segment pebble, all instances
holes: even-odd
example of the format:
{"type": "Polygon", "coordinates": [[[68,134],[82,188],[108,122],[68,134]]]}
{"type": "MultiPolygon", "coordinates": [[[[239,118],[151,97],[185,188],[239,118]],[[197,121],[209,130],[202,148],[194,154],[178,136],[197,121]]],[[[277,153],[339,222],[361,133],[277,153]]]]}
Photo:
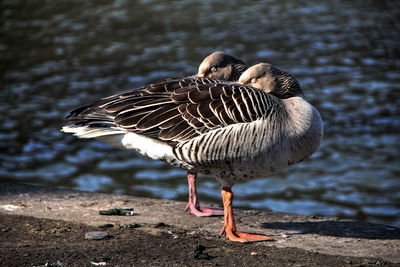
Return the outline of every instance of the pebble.
{"type": "Polygon", "coordinates": [[[19,208],[18,206],[14,205],[2,205],[4,206],[0,206],[0,208],[5,210],[8,211],[12,211],[19,208]]]}
{"type": "Polygon", "coordinates": [[[85,239],[94,240],[99,240],[109,237],[108,233],[106,232],[98,231],[94,231],[96,232],[87,232],[85,235],[85,239]]]}
{"type": "Polygon", "coordinates": [[[96,266],[105,266],[108,264],[105,262],[95,262],[91,261],[91,263],[90,261],[91,265],[96,266]]]}
{"type": "Polygon", "coordinates": [[[255,252],[251,252],[250,255],[257,255],[259,254],[255,252]]]}
{"type": "Polygon", "coordinates": [[[207,248],[202,245],[197,245],[194,251],[194,253],[193,257],[196,259],[204,259],[209,260],[213,258],[213,257],[208,254],[209,253],[202,252],[207,248]]]}
{"type": "Polygon", "coordinates": [[[136,228],[141,227],[141,225],[136,223],[133,223],[129,224],[125,224],[121,227],[128,228],[136,228]]]}
{"type": "Polygon", "coordinates": [[[59,267],[63,265],[60,261],[55,261],[57,262],[49,263],[48,262],[43,265],[39,265],[35,267],[59,267]]]}
{"type": "Polygon", "coordinates": [[[179,237],[179,236],[175,234],[171,231],[166,231],[165,233],[169,234],[170,235],[175,239],[178,239],[179,237]]]}
{"type": "Polygon", "coordinates": [[[153,225],[153,228],[158,228],[167,227],[168,225],[167,224],[163,222],[159,222],[159,223],[153,225]]]}
{"type": "Polygon", "coordinates": [[[284,238],[290,238],[290,235],[282,233],[283,234],[279,234],[284,238]]]}
{"type": "Polygon", "coordinates": [[[4,227],[6,228],[2,228],[1,231],[3,232],[7,232],[11,231],[11,227],[4,227]]]}
{"type": "Polygon", "coordinates": [[[99,224],[98,227],[101,228],[107,228],[114,227],[114,224],[110,223],[102,223],[104,224],[99,224]]]}

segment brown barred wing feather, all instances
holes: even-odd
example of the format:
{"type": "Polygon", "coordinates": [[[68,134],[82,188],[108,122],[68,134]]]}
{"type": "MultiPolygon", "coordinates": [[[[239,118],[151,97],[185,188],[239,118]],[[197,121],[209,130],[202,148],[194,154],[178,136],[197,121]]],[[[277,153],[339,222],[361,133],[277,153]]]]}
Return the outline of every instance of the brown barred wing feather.
{"type": "Polygon", "coordinates": [[[117,127],[170,143],[176,143],[189,140],[214,129],[222,128],[228,125],[251,122],[260,118],[273,110],[272,106],[279,103],[275,97],[255,88],[248,86],[193,76],[181,79],[168,79],[162,82],[150,85],[105,98],[94,104],[76,110],[71,113],[69,120],[84,121],[85,125],[94,125],[100,123],[109,127],[117,127]]]}

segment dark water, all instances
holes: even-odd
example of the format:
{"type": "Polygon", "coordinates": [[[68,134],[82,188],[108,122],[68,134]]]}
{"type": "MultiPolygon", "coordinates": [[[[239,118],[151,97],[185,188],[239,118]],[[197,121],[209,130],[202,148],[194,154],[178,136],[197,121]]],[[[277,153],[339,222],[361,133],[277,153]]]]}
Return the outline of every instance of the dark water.
{"type": "MultiPolygon", "coordinates": [[[[319,109],[324,120],[326,132],[322,147],[311,159],[271,177],[235,185],[236,205],[306,214],[332,215],[400,226],[400,162],[399,157],[400,91],[400,22],[396,13],[400,6],[398,1],[316,1],[252,1],[246,4],[241,1],[144,1],[33,0],[29,1],[3,0],[0,5],[1,23],[0,56],[1,64],[0,123],[0,180],[69,187],[86,190],[185,200],[187,193],[185,172],[131,153],[120,151],[95,141],[81,140],[59,132],[64,116],[69,110],[120,90],[134,87],[170,76],[195,73],[202,58],[216,49],[234,54],[250,64],[269,62],[294,74],[301,83],[309,101],[319,109]]],[[[199,191],[201,199],[220,204],[219,188],[212,177],[202,177],[199,191]]]]}

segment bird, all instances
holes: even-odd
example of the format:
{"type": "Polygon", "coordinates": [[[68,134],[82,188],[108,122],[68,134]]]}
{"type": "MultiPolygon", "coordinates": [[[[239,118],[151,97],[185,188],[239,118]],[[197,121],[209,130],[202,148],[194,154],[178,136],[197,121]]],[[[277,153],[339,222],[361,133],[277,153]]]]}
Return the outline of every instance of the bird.
{"type": "Polygon", "coordinates": [[[94,138],[122,149],[134,150],[153,159],[165,161],[173,166],[186,170],[190,173],[201,173],[215,176],[220,185],[224,211],[224,222],[219,234],[235,242],[251,242],[271,240],[268,235],[242,232],[237,230],[232,205],[234,195],[231,189],[235,183],[271,175],[305,159],[317,150],[322,140],[323,132],[322,118],[316,108],[306,101],[302,89],[294,76],[268,63],[259,63],[249,68],[241,74],[237,82],[222,81],[203,77],[193,77],[188,80],[182,79],[171,79],[166,82],[152,84],[104,98],[93,104],[72,111],[67,118],[67,124],[62,130],[82,138],[94,138]]]}
{"type": "MultiPolygon", "coordinates": [[[[168,78],[162,81],[158,82],[156,86],[162,86],[169,83],[172,80],[182,80],[186,83],[201,81],[203,83],[211,83],[209,79],[229,81],[237,81],[240,76],[248,67],[243,61],[233,56],[222,51],[215,51],[205,57],[199,66],[197,74],[189,76],[174,78],[168,78]]],[[[197,192],[197,173],[192,171],[188,171],[187,176],[189,191],[188,202],[184,211],[188,211],[192,214],[203,217],[210,216],[223,216],[224,214],[223,210],[216,208],[201,208],[197,192]]],[[[94,108],[89,105],[76,110],[82,110],[86,107],[94,108]]],[[[71,114],[75,112],[74,110],[71,114]]]]}
{"type": "MultiPolygon", "coordinates": [[[[209,78],[213,79],[229,81],[237,81],[240,76],[248,67],[243,61],[233,56],[221,51],[216,51],[206,56],[199,66],[198,70],[197,77],[209,78]]],[[[189,191],[188,203],[184,211],[189,211],[193,214],[200,217],[213,216],[223,216],[224,214],[223,210],[214,208],[201,208],[200,203],[198,199],[196,182],[197,180],[197,173],[195,172],[188,171],[187,176],[189,191]]],[[[187,80],[190,77],[186,77],[187,80]]],[[[207,82],[206,80],[202,82],[207,82]]]]}

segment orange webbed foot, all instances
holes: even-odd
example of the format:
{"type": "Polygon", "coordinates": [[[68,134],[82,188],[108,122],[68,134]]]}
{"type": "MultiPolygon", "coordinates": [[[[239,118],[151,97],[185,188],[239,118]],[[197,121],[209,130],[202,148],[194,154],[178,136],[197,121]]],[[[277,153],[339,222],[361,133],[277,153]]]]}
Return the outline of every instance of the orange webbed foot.
{"type": "Polygon", "coordinates": [[[220,233],[220,235],[225,235],[230,240],[236,242],[246,243],[253,242],[270,241],[274,240],[270,237],[262,234],[255,234],[237,231],[233,229],[227,229],[224,226],[220,233]]]}
{"type": "Polygon", "coordinates": [[[220,235],[225,235],[230,240],[236,242],[242,242],[242,243],[263,241],[272,240],[272,238],[268,236],[260,234],[254,234],[236,231],[236,226],[234,218],[233,210],[232,205],[233,198],[233,194],[230,187],[223,187],[221,192],[224,205],[224,225],[220,231],[220,235]]]}

